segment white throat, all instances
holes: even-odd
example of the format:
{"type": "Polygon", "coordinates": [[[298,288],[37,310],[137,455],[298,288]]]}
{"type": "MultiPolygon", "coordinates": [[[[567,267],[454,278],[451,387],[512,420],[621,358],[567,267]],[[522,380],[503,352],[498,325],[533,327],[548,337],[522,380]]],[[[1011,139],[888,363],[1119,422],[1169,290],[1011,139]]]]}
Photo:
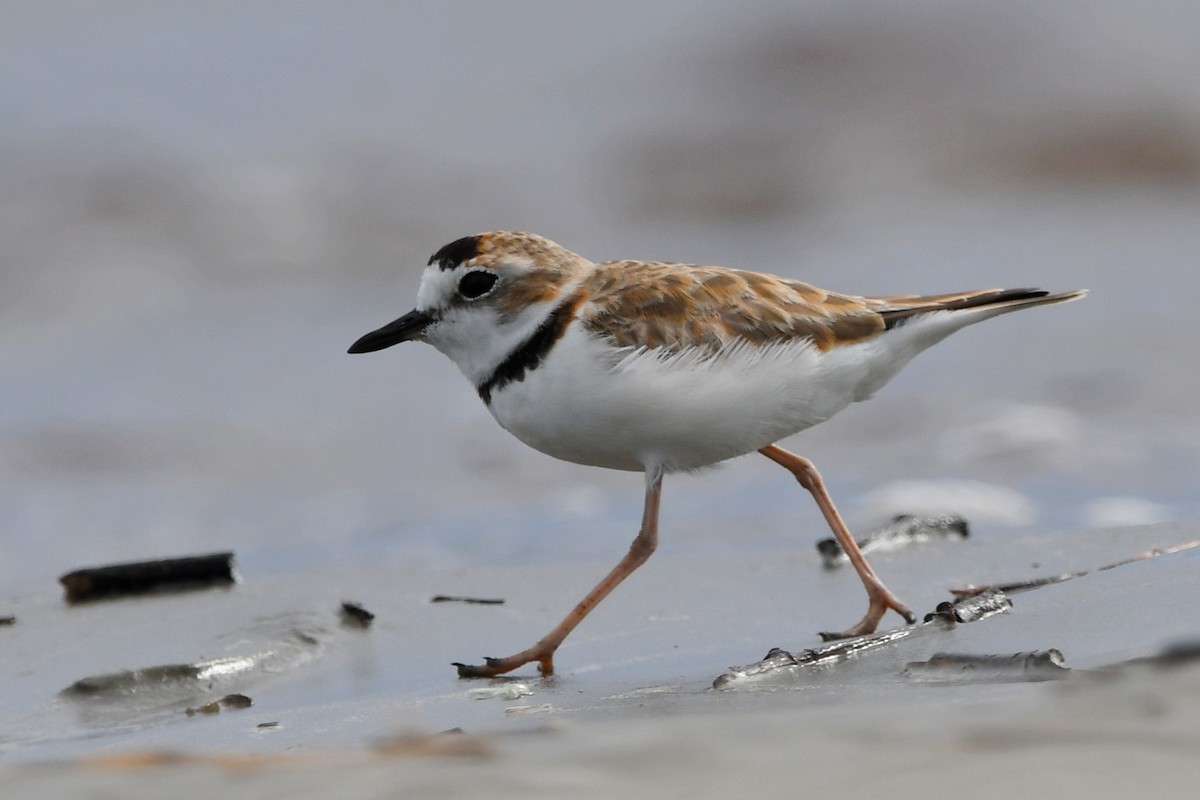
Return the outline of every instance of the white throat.
{"type": "Polygon", "coordinates": [[[489,379],[500,365],[527,342],[554,310],[556,303],[551,302],[532,306],[516,318],[504,320],[490,307],[455,307],[444,312],[439,320],[426,330],[425,339],[453,361],[476,388],[489,379]]]}

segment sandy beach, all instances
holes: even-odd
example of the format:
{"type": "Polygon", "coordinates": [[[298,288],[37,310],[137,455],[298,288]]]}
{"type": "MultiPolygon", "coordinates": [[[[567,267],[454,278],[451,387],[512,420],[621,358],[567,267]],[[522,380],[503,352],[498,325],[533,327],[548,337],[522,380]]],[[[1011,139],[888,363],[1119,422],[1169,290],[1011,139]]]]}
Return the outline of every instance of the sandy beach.
{"type": "Polygon", "coordinates": [[[397,790],[463,796],[608,796],[619,791],[706,797],[803,786],[813,791],[924,797],[932,790],[1001,798],[1016,790],[1124,796],[1183,787],[1195,779],[1200,668],[1192,607],[1199,548],[1094,570],[1153,550],[1192,542],[1200,528],[1176,525],[1032,536],[1009,542],[935,542],[877,556],[878,567],[918,609],[950,599],[947,588],[1086,572],[1082,577],[1011,594],[1012,611],[972,623],[921,623],[888,644],[808,668],[794,666],[712,687],[729,666],[753,664],[774,646],[796,652],[823,646],[808,629],[857,608],[859,587],[849,570],[824,570],[815,552],[778,553],[768,560],[667,557],[647,566],[564,646],[553,678],[520,672],[509,680],[459,681],[448,662],[514,647],[546,625],[599,565],[412,573],[402,569],[258,582],[251,576],[232,588],[66,606],[59,598],[37,594],[5,606],[18,620],[4,631],[4,797],[139,796],[166,790],[197,798],[215,790],[253,798],[279,795],[371,797],[397,790]],[[969,667],[920,672],[936,653],[1007,656],[1054,649],[1062,658],[1051,673],[969,667]],[[89,694],[66,689],[84,678],[186,662],[233,665],[202,678],[114,681],[89,694]],[[338,613],[341,600],[351,596],[377,615],[369,629],[346,626],[338,613]],[[194,713],[207,703],[235,692],[252,698],[250,708],[194,713]],[[505,599],[502,605],[428,602],[446,592],[505,599]]]}

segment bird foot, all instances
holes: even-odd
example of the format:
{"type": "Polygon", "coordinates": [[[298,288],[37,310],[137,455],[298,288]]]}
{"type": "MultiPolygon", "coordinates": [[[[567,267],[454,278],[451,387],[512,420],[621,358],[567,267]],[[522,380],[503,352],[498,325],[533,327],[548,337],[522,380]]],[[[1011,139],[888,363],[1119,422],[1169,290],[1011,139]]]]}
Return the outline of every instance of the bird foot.
{"type": "Polygon", "coordinates": [[[453,661],[452,666],[456,667],[459,678],[466,679],[495,677],[512,671],[530,662],[537,661],[539,670],[542,676],[550,676],[554,673],[553,660],[553,652],[543,655],[532,654],[529,650],[516,655],[504,658],[484,657],[484,665],[471,665],[453,661]]]}
{"type": "Polygon", "coordinates": [[[894,611],[902,616],[908,625],[915,624],[917,619],[913,612],[889,591],[884,590],[881,594],[871,596],[867,614],[856,624],[847,630],[838,632],[818,632],[823,641],[832,641],[871,634],[875,632],[881,619],[889,609],[894,611]]]}

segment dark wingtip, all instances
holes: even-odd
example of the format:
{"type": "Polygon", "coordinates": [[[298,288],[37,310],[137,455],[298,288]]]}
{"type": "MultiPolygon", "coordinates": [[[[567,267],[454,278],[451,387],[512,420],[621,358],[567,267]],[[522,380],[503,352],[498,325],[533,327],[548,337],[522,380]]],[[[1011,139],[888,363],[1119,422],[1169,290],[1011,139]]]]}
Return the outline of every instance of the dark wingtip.
{"type": "Polygon", "coordinates": [[[428,265],[438,264],[440,270],[449,270],[478,255],[479,235],[473,235],[458,239],[444,246],[429,258],[428,265]]]}
{"type": "MultiPolygon", "coordinates": [[[[1077,292],[1054,295],[1045,290],[1034,288],[1018,288],[1016,289],[994,290],[967,295],[951,300],[931,298],[927,304],[883,310],[879,313],[883,317],[885,329],[891,329],[917,316],[934,311],[952,311],[998,305],[1011,304],[1017,307],[1065,302],[1083,296],[1077,292]]],[[[915,298],[919,301],[923,298],[915,298]]]]}

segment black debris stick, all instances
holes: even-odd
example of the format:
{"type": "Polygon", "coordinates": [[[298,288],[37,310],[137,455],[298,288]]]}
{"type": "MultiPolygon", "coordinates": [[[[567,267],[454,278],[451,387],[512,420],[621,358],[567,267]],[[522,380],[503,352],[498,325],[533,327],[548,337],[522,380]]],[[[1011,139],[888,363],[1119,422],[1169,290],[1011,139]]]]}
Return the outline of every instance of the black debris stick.
{"type": "Polygon", "coordinates": [[[172,590],[205,588],[236,583],[237,577],[234,571],[234,555],[231,551],[214,554],[118,564],[77,570],[61,576],[59,580],[65,588],[67,601],[71,603],[172,590]]]}

